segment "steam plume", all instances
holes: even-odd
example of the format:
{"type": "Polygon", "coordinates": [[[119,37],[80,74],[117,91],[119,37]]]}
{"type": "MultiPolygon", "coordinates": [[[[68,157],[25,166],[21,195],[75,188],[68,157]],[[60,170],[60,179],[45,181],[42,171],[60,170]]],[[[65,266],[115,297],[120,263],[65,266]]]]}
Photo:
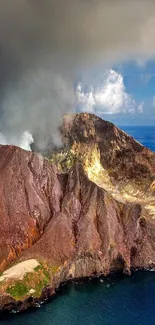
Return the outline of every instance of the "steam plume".
{"type": "Polygon", "coordinates": [[[57,144],[61,143],[57,127],[61,124],[63,114],[67,111],[74,111],[74,83],[80,73],[84,73],[90,67],[102,64],[111,64],[121,60],[128,59],[149,58],[155,56],[155,36],[154,32],[155,24],[155,2],[151,0],[140,0],[134,1],[118,0],[13,0],[0,0],[0,111],[1,129],[4,139],[19,139],[26,130],[34,135],[40,149],[45,147],[50,136],[57,144]]]}

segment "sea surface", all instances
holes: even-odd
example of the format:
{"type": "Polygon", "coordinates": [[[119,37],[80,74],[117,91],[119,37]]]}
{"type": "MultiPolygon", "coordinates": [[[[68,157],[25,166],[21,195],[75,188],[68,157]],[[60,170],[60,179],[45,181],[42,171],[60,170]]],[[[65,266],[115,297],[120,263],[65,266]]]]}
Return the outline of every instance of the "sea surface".
{"type": "MultiPolygon", "coordinates": [[[[119,276],[85,281],[66,285],[61,288],[55,298],[51,299],[49,303],[44,304],[39,308],[24,313],[2,317],[0,319],[0,324],[5,325],[155,325],[155,272],[141,271],[140,272],[136,272],[129,277],[119,276]]],[[[121,127],[122,129],[144,145],[155,151],[155,127],[133,127],[121,127]]]]}
{"type": "Polygon", "coordinates": [[[138,141],[145,146],[149,148],[153,151],[155,151],[155,126],[121,126],[120,128],[133,137],[138,141]]]}

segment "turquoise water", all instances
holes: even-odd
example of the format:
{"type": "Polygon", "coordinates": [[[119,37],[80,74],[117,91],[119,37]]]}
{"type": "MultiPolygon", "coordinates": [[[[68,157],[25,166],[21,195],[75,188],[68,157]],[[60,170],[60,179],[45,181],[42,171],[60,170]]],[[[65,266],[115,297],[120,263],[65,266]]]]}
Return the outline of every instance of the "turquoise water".
{"type": "Polygon", "coordinates": [[[155,325],[155,272],[137,272],[130,277],[122,277],[104,280],[102,284],[99,279],[95,281],[88,281],[80,284],[71,284],[63,287],[57,297],[49,303],[34,311],[24,313],[24,314],[10,316],[6,318],[1,319],[0,323],[4,325],[84,325],[155,325]]]}
{"type": "MultiPolygon", "coordinates": [[[[34,310],[26,312],[22,314],[6,316],[0,319],[0,324],[5,325],[155,325],[155,272],[136,272],[130,277],[117,276],[112,278],[104,279],[102,283],[100,279],[84,281],[86,282],[76,284],[72,283],[62,287],[59,291],[56,297],[49,302],[34,310]]],[[[134,137],[143,144],[155,151],[155,127],[123,127],[124,131],[125,131],[134,137]]]]}

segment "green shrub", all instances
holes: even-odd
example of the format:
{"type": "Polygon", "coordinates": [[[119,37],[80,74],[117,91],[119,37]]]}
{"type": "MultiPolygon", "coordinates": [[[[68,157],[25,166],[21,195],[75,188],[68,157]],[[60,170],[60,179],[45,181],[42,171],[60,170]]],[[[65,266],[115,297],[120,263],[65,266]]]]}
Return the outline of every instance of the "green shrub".
{"type": "Polygon", "coordinates": [[[30,289],[31,288],[29,288],[24,284],[23,283],[18,281],[19,282],[17,282],[13,285],[8,287],[6,291],[13,297],[16,299],[18,299],[28,294],[28,293],[30,289]]]}

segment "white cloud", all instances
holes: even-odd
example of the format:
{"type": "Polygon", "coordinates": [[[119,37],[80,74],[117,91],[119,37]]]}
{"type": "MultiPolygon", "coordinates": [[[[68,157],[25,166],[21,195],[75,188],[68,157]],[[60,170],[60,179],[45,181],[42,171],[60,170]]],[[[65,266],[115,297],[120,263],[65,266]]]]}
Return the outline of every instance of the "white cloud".
{"type": "Polygon", "coordinates": [[[144,109],[144,102],[143,102],[139,104],[137,108],[138,113],[143,113],[144,109]]]}
{"type": "Polygon", "coordinates": [[[27,131],[25,131],[19,136],[18,137],[13,135],[6,136],[0,132],[0,144],[7,145],[13,145],[18,146],[23,149],[26,150],[31,151],[31,145],[34,141],[32,135],[27,131]]]}
{"type": "Polygon", "coordinates": [[[136,111],[140,112],[142,109],[142,104],[139,105],[139,110],[138,109],[138,105],[135,101],[130,94],[127,93],[124,83],[123,76],[119,73],[111,69],[103,75],[103,81],[101,85],[97,87],[91,87],[91,90],[85,91],[82,83],[78,84],[76,91],[77,103],[78,109],[81,111],[86,111],[92,113],[103,114],[101,113],[108,114],[128,113],[132,114],[136,111]]]}
{"type": "Polygon", "coordinates": [[[84,92],[82,83],[79,83],[76,90],[77,103],[79,107],[80,111],[82,111],[84,110],[90,113],[93,113],[94,109],[94,108],[96,104],[94,96],[94,94],[93,90],[86,93],[84,92]]]}

